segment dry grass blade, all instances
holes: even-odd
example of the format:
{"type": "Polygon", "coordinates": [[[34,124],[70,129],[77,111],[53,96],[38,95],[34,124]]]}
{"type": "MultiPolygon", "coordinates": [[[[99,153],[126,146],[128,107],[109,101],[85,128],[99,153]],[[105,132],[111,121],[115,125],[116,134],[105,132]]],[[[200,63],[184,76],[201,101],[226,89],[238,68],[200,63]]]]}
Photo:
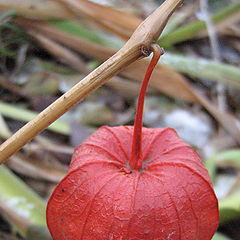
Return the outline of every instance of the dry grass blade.
{"type": "MultiPolygon", "coordinates": [[[[158,64],[155,69],[153,73],[151,78],[150,85],[159,91],[169,96],[189,102],[198,102],[198,101],[193,93],[193,89],[188,83],[185,77],[180,74],[172,69],[162,64],[158,64]]],[[[122,73],[125,76],[136,81],[141,81],[144,74],[146,70],[148,64],[148,60],[144,59],[136,62],[127,67],[122,73]]]]}
{"type": "MultiPolygon", "coordinates": [[[[117,77],[115,77],[106,83],[108,87],[109,87],[115,90],[116,91],[122,96],[127,99],[132,99],[138,96],[140,87],[141,86],[140,82],[134,82],[123,78],[117,77]]],[[[148,87],[147,92],[149,94],[156,94],[156,89],[151,87],[148,87]]]]}
{"type": "Polygon", "coordinates": [[[74,15],[68,10],[59,3],[54,1],[48,0],[6,0],[0,0],[0,9],[4,10],[9,9],[13,9],[19,14],[17,15],[23,16],[27,18],[38,19],[47,20],[45,19],[60,18],[73,19],[74,15]]]}
{"type": "Polygon", "coordinates": [[[33,30],[28,30],[27,32],[35,39],[45,48],[54,56],[59,60],[64,63],[69,65],[74,69],[84,73],[88,72],[88,70],[86,67],[85,63],[74,53],[70,50],[53,41],[41,34],[33,30]]]}
{"type": "MultiPolygon", "coordinates": [[[[223,33],[226,32],[228,27],[233,25],[233,24],[238,22],[240,19],[240,12],[237,12],[233,14],[219,22],[220,23],[215,24],[215,28],[219,33],[223,33]]],[[[208,34],[206,30],[202,31],[198,34],[195,36],[198,38],[206,37],[208,34]]]]}
{"type": "MultiPolygon", "coordinates": [[[[90,71],[77,55],[63,46],[58,44],[57,42],[46,37],[46,34],[40,34],[40,33],[33,30],[27,30],[28,33],[35,39],[50,53],[58,59],[72,68],[79,72],[86,74],[88,74],[90,71]]],[[[114,76],[111,80],[107,82],[104,84],[115,90],[120,94],[123,96],[131,96],[129,97],[137,96],[138,92],[139,87],[140,89],[140,84],[129,81],[119,77],[114,76]]],[[[82,79],[82,76],[78,76],[79,80],[82,79]]],[[[0,85],[1,83],[1,77],[0,79],[0,85]]],[[[152,92],[154,92],[153,90],[152,88],[152,92]]]]}
{"type": "MultiPolygon", "coordinates": [[[[234,138],[238,142],[240,142],[240,128],[239,130],[237,119],[229,113],[221,111],[206,98],[190,86],[187,82],[181,75],[169,68],[163,65],[159,64],[154,72],[150,84],[150,85],[159,91],[164,93],[170,96],[182,99],[186,101],[193,102],[197,102],[203,106],[234,138]]],[[[90,56],[95,58],[99,60],[105,60],[110,52],[114,52],[114,50],[101,46],[97,44],[93,44],[93,50],[91,43],[87,41],[83,48],[80,43],[86,41],[79,38],[72,37],[60,31],[49,25],[37,22],[34,27],[45,35],[49,36],[54,39],[59,41],[63,44],[72,48],[79,52],[87,55],[90,54],[90,56]],[[68,41],[71,39],[73,41],[68,41]]],[[[141,81],[143,75],[146,69],[148,62],[145,58],[141,60],[136,62],[127,67],[121,74],[122,76],[126,77],[135,81],[141,81]]],[[[118,90],[122,91],[119,87],[123,80],[115,79],[115,78],[108,82],[108,86],[112,87],[118,90]]],[[[21,22],[25,27],[31,25],[27,22],[21,22]]],[[[124,84],[124,89],[128,88],[133,89],[130,83],[127,88],[124,84]]],[[[133,92],[137,94],[137,90],[133,92]]],[[[125,85],[128,82],[124,81],[125,85]]]]}
{"type": "MultiPolygon", "coordinates": [[[[30,21],[22,20],[18,20],[18,24],[22,26],[27,29],[30,28],[34,29],[51,38],[87,56],[92,57],[100,61],[104,61],[114,54],[115,50],[84,40],[84,39],[71,36],[49,25],[44,23],[38,22],[31,23],[30,21]]],[[[172,69],[164,65],[159,64],[154,72],[151,81],[149,85],[161,92],[172,97],[182,99],[189,102],[195,102],[197,101],[192,92],[191,86],[187,82],[183,76],[172,69]],[[178,90],[181,89],[181,91],[178,90]]],[[[121,72],[121,74],[123,77],[131,79],[135,81],[141,81],[145,71],[148,64],[148,60],[141,60],[131,65],[121,72]]]]}
{"type": "MultiPolygon", "coordinates": [[[[163,73],[161,69],[162,65],[158,65],[156,69],[153,74],[151,84],[153,86],[157,89],[168,94],[172,96],[176,93],[182,99],[187,99],[192,101],[198,103],[204,107],[223,127],[239,144],[240,142],[240,124],[236,117],[226,112],[222,111],[216,106],[213,104],[205,97],[198,91],[192,87],[183,79],[178,78],[178,82],[171,80],[175,78],[168,78],[168,74],[164,77],[163,73]],[[157,78],[158,77],[160,70],[163,78],[161,81],[157,78]],[[158,84],[161,82],[161,86],[158,84]]],[[[130,76],[134,76],[135,80],[139,80],[144,73],[147,65],[144,63],[145,59],[134,63],[129,66],[129,67],[125,69],[124,73],[128,73],[130,76]]],[[[174,71],[171,73],[174,74],[174,71]]]]}
{"type": "Polygon", "coordinates": [[[238,143],[239,145],[240,143],[240,121],[234,116],[227,112],[220,111],[217,106],[216,106],[213,104],[205,97],[201,94],[199,92],[195,91],[194,93],[196,97],[200,103],[224,128],[238,143]]]}
{"type": "MultiPolygon", "coordinates": [[[[159,91],[168,95],[172,97],[179,98],[189,102],[196,102],[200,104],[209,111],[209,112],[234,138],[238,142],[240,142],[240,131],[238,126],[237,119],[233,116],[225,112],[221,111],[206,98],[199,93],[189,85],[185,78],[173,70],[163,65],[159,64],[154,72],[150,84],[150,85],[159,91]]],[[[109,57],[109,55],[115,51],[113,50],[94,43],[89,42],[80,38],[73,37],[68,35],[61,31],[56,29],[49,25],[37,22],[35,22],[34,27],[39,31],[46,35],[79,52],[86,55],[97,59],[103,61],[109,57]]],[[[135,81],[141,81],[143,75],[147,66],[147,60],[143,59],[136,62],[127,67],[121,74],[122,76],[126,77],[135,81]]],[[[22,22],[23,26],[31,26],[29,22],[22,22]]]]}
{"type": "Polygon", "coordinates": [[[2,86],[2,87],[7,89],[12,92],[20,96],[28,98],[29,97],[28,94],[27,94],[19,87],[10,81],[8,81],[5,77],[1,76],[0,77],[0,86],[2,86]]]}
{"type": "Polygon", "coordinates": [[[91,17],[91,19],[94,19],[100,21],[106,21],[128,30],[133,31],[141,22],[141,20],[129,14],[110,7],[105,6],[86,0],[60,0],[60,2],[72,9],[74,12],[77,11],[87,17],[91,17]]]}
{"type": "Polygon", "coordinates": [[[73,106],[85,97],[92,91],[99,87],[123,68],[127,66],[141,57],[149,55],[152,43],[158,39],[164,28],[169,18],[177,7],[182,3],[182,0],[167,0],[144,21],[140,25],[135,31],[129,40],[119,51],[91,73],[42,112],[34,119],[27,124],[11,137],[0,146],[0,162],[2,163],[34,137],[40,132],[61,116],[73,106]]]}
{"type": "Polygon", "coordinates": [[[142,21],[136,17],[116,9],[105,6],[85,0],[61,0],[60,2],[62,3],[78,17],[84,17],[94,21],[98,24],[110,31],[115,33],[119,36],[128,39],[131,35],[134,30],[142,21]]]}
{"type": "Polygon", "coordinates": [[[78,19],[83,17],[92,20],[94,20],[97,25],[102,27],[111,32],[113,32],[125,39],[128,39],[136,28],[141,22],[142,20],[130,14],[125,13],[116,9],[105,6],[85,0],[60,0],[62,1],[40,0],[36,1],[32,0],[0,0],[0,9],[6,10],[7,9],[14,9],[18,14],[20,16],[27,18],[44,20],[57,18],[64,19],[78,19]]]}
{"type": "Polygon", "coordinates": [[[30,148],[32,152],[41,150],[46,151],[52,152],[53,153],[66,154],[71,156],[72,155],[74,151],[74,147],[72,147],[56,143],[55,143],[48,139],[42,136],[37,136],[36,139],[37,143],[29,143],[29,150],[30,148]]]}
{"type": "Polygon", "coordinates": [[[104,61],[114,54],[116,51],[112,49],[102,46],[102,45],[91,42],[82,38],[72,36],[62,31],[57,29],[49,24],[38,21],[19,19],[17,19],[16,23],[22,27],[27,30],[30,30],[37,31],[50,38],[68,47],[85,55],[96,59],[102,61],[104,61]]]}
{"type": "Polygon", "coordinates": [[[220,29],[219,32],[221,35],[225,35],[233,37],[237,37],[240,38],[240,29],[239,24],[235,23],[236,24],[232,24],[223,29],[220,29]]]}
{"type": "Polygon", "coordinates": [[[23,154],[18,153],[11,156],[11,157],[7,164],[10,168],[19,173],[36,179],[41,179],[53,182],[58,182],[63,178],[66,173],[66,171],[57,169],[54,167],[49,166],[38,161],[30,159],[23,155],[23,154]]]}
{"type": "MultiPolygon", "coordinates": [[[[82,16],[87,17],[92,20],[96,21],[96,24],[104,26],[104,28],[117,34],[117,35],[127,39],[131,36],[131,34],[141,21],[141,19],[131,15],[109,7],[103,6],[102,5],[85,0],[61,0],[61,4],[58,0],[53,1],[49,0],[40,0],[36,1],[32,0],[0,0],[0,9],[6,10],[9,9],[14,9],[18,15],[26,18],[47,20],[48,19],[58,18],[63,19],[77,19],[82,16]]],[[[228,27],[239,20],[239,12],[236,12],[227,18],[223,20],[216,24],[216,28],[220,33],[233,35],[233,32],[227,30],[228,27]]],[[[200,32],[193,37],[197,38],[207,37],[207,31],[205,30],[200,32]]]]}

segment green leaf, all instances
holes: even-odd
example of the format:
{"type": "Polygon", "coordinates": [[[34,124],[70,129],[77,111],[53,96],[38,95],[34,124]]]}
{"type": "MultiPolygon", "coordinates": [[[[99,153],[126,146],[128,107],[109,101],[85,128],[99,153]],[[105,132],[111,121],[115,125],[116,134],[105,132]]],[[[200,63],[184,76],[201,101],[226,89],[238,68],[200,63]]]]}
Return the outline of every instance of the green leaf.
{"type": "MultiPolygon", "coordinates": [[[[164,36],[158,40],[158,44],[162,47],[166,47],[166,48],[171,46],[174,44],[191,39],[194,36],[206,28],[205,22],[200,20],[198,20],[191,23],[187,24],[168,34],[164,36]]],[[[227,7],[225,9],[221,10],[212,16],[212,22],[216,24],[229,17],[236,13],[240,11],[240,5],[239,0],[238,2],[231,4],[227,7]]]]}
{"type": "Polygon", "coordinates": [[[223,223],[240,217],[240,194],[238,193],[239,194],[234,194],[230,196],[219,201],[220,218],[220,222],[223,223]]]}
{"type": "MultiPolygon", "coordinates": [[[[220,223],[223,223],[240,217],[240,195],[239,193],[235,193],[223,199],[219,200],[220,219],[220,223]]],[[[238,149],[233,149],[231,150],[230,150],[215,154],[206,160],[205,163],[210,175],[213,180],[215,179],[215,170],[218,162],[230,162],[234,164],[240,169],[240,150],[238,149]]]]}
{"type": "MultiPolygon", "coordinates": [[[[224,64],[214,61],[201,58],[194,58],[188,57],[178,54],[167,53],[162,56],[161,61],[162,62],[178,71],[189,75],[195,77],[202,78],[218,82],[223,82],[236,87],[240,88],[240,72],[239,68],[233,66],[228,64],[224,64]]],[[[115,37],[114,39],[107,37],[100,32],[94,32],[85,28],[85,27],[77,23],[66,20],[55,20],[49,22],[57,28],[71,35],[78,37],[84,38],[97,43],[103,45],[117,49],[121,47],[123,43],[116,41],[115,37]]]]}
{"type": "Polygon", "coordinates": [[[208,170],[210,176],[213,181],[214,181],[215,177],[215,173],[217,165],[217,163],[221,162],[228,163],[240,170],[240,150],[238,149],[232,149],[230,150],[229,150],[215,154],[210,157],[205,161],[205,165],[208,170]]]}
{"type": "MultiPolygon", "coordinates": [[[[45,213],[45,202],[39,198],[37,194],[30,189],[23,181],[16,176],[4,166],[0,166],[0,201],[2,206],[6,209],[10,209],[17,217],[17,218],[22,219],[31,225],[35,225],[46,226],[45,213]]],[[[23,234],[25,230],[19,222],[14,224],[16,224],[16,228],[23,234]]]]}
{"type": "Polygon", "coordinates": [[[8,57],[16,57],[16,53],[12,52],[14,51],[9,50],[2,46],[1,48],[0,46],[0,54],[8,57]]]}
{"type": "Polygon", "coordinates": [[[213,240],[231,240],[231,238],[225,236],[225,235],[218,233],[216,233],[212,239],[213,240]]]}
{"type": "MultiPolygon", "coordinates": [[[[38,115],[38,113],[33,111],[27,110],[23,108],[19,107],[9,104],[5,103],[0,101],[0,113],[4,116],[12,118],[16,120],[27,122],[31,120],[38,115]]],[[[48,129],[59,133],[68,135],[70,132],[70,127],[67,123],[60,120],[57,120],[49,126],[48,129]]]]}
{"type": "Polygon", "coordinates": [[[231,163],[232,165],[240,170],[240,149],[231,149],[233,150],[229,150],[216,155],[218,163],[219,162],[231,163]]]}
{"type": "Polygon", "coordinates": [[[80,37],[93,42],[109,47],[117,48],[117,49],[121,47],[123,44],[120,40],[116,38],[110,37],[107,35],[102,33],[95,30],[93,31],[89,30],[78,22],[75,22],[67,20],[50,20],[49,23],[60,30],[61,30],[71,35],[76,37],[80,37]]]}
{"type": "Polygon", "coordinates": [[[210,80],[218,82],[223,82],[236,87],[240,88],[240,69],[231,65],[227,64],[220,63],[215,61],[201,58],[194,58],[178,54],[173,54],[167,52],[161,57],[161,62],[171,67],[180,72],[187,74],[191,76],[210,80]]]}
{"type": "Polygon", "coordinates": [[[1,114],[0,115],[0,137],[4,138],[5,139],[9,138],[11,136],[11,132],[8,127],[1,114]]]}
{"type": "Polygon", "coordinates": [[[27,232],[26,236],[26,240],[52,240],[52,239],[48,230],[47,227],[43,226],[35,225],[31,225],[33,226],[30,226],[27,232]]]}
{"type": "Polygon", "coordinates": [[[212,156],[207,159],[206,159],[204,163],[206,168],[207,168],[209,175],[213,183],[214,181],[215,183],[216,173],[216,159],[215,155],[213,156],[212,156]]]}

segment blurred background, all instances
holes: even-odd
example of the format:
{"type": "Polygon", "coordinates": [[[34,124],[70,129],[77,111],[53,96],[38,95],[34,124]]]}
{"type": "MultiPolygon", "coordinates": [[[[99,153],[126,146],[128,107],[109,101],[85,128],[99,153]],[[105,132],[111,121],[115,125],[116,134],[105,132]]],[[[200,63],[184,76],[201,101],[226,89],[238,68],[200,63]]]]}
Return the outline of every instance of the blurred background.
{"type": "MultiPolygon", "coordinates": [[[[240,240],[240,234],[240,67],[240,0],[186,0],[171,18],[158,43],[166,50],[155,71],[149,87],[144,110],[144,126],[149,127],[160,128],[169,126],[175,128],[182,139],[195,148],[202,157],[212,179],[219,202],[221,221],[215,240],[240,240]]],[[[95,1],[79,0],[71,1],[37,0],[0,0],[0,143],[5,140],[99,65],[120,49],[141,21],[164,1],[157,0],[109,0],[95,1]]],[[[74,149],[100,126],[132,125],[134,120],[135,106],[139,88],[148,63],[148,58],[133,63],[110,80],[102,87],[90,94],[85,100],[78,104],[8,160],[5,166],[0,167],[0,240],[35,239],[50,239],[45,222],[45,208],[46,202],[54,188],[66,173],[74,149]]]]}

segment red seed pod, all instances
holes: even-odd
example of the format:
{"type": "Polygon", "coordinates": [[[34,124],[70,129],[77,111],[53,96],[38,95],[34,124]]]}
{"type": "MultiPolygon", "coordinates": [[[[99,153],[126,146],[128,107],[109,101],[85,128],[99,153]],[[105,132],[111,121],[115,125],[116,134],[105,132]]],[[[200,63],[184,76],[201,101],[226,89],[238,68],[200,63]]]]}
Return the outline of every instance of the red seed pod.
{"type": "Polygon", "coordinates": [[[209,176],[198,155],[193,149],[181,140],[173,129],[154,129],[142,128],[142,115],[145,92],[151,73],[159,58],[159,48],[154,46],[154,56],[147,71],[140,94],[134,127],[130,126],[110,127],[102,127],[98,130],[76,149],[67,175],[56,188],[48,203],[47,212],[47,223],[54,240],[194,240],[210,240],[217,229],[219,218],[218,205],[209,176]]]}

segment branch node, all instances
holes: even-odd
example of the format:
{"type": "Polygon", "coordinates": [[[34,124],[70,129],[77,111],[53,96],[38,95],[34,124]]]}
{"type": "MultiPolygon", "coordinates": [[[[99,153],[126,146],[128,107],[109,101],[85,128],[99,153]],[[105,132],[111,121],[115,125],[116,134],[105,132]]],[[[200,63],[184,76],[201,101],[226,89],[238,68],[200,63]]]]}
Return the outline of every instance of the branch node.
{"type": "Polygon", "coordinates": [[[144,45],[142,45],[141,48],[141,52],[143,56],[144,57],[148,57],[151,53],[152,52],[151,48],[148,47],[144,45]]]}

